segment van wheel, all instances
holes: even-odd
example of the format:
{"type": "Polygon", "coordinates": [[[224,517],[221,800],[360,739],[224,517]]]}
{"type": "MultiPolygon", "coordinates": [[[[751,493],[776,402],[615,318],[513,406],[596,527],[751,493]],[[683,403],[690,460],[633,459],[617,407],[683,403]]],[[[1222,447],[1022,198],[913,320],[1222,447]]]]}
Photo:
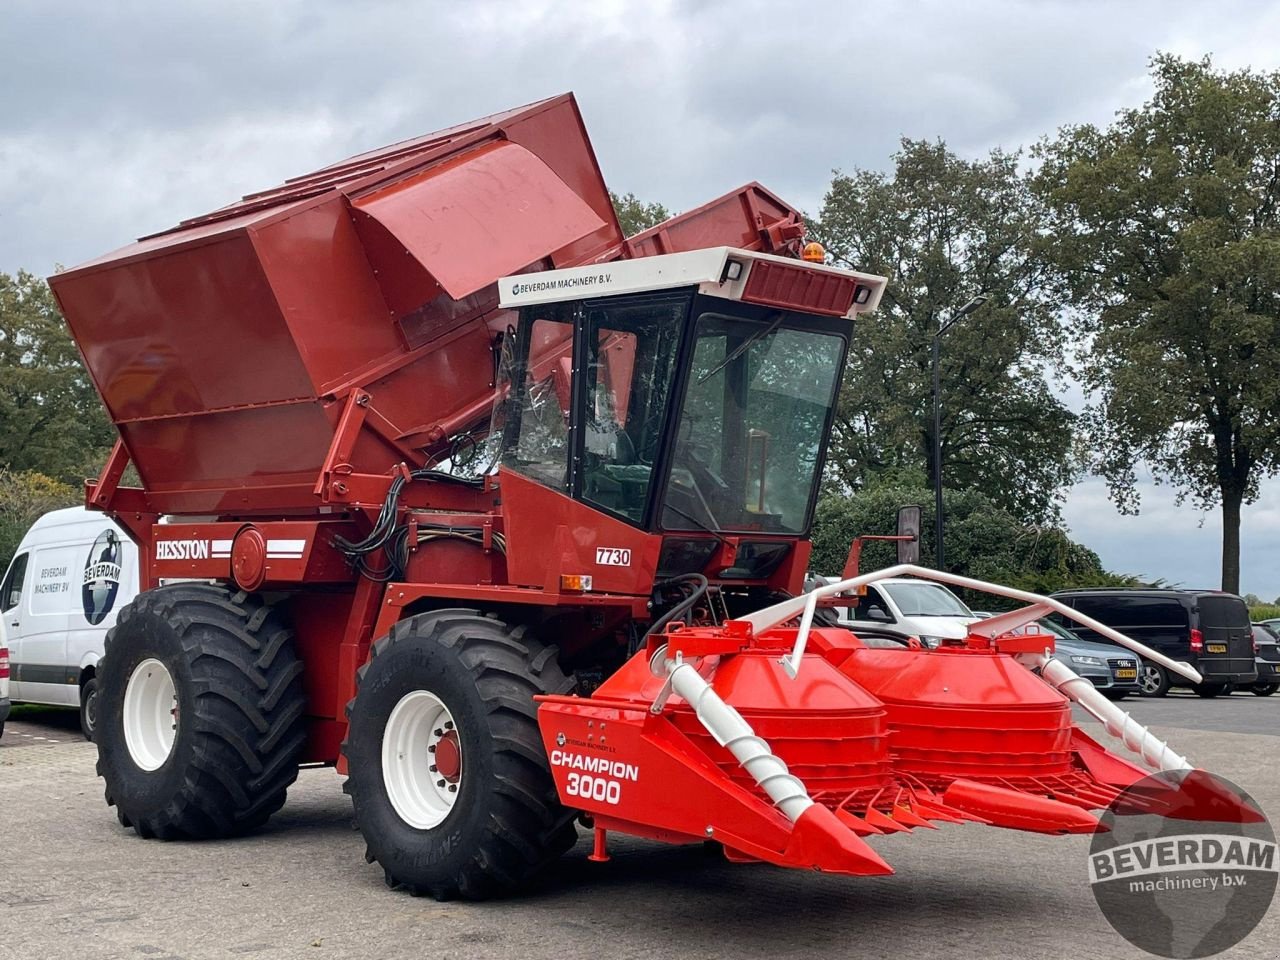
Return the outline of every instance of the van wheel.
{"type": "Polygon", "coordinates": [[[1280,689],[1280,684],[1274,683],[1258,683],[1251,686],[1251,691],[1254,695],[1262,697],[1268,697],[1275,693],[1277,689],[1280,689]]]}
{"type": "Polygon", "coordinates": [[[1224,683],[1202,683],[1193,685],[1194,692],[1199,696],[1208,699],[1215,698],[1222,694],[1228,690],[1228,685],[1224,683]]]}
{"type": "Polygon", "coordinates": [[[96,677],[90,677],[80,688],[80,724],[82,732],[86,740],[93,742],[94,740],[97,717],[98,701],[98,682],[96,677]]]}
{"type": "Polygon", "coordinates": [[[1139,672],[1139,693],[1145,697],[1165,697],[1170,689],[1170,681],[1167,673],[1163,667],[1153,663],[1143,662],[1139,672]]]}
{"type": "Polygon", "coordinates": [[[99,757],[96,771],[105,780],[107,804],[117,806],[120,823],[130,825],[142,837],[202,839],[235,835],[260,825],[284,803],[287,788],[295,780],[306,735],[302,665],[293,648],[293,634],[279,614],[253,596],[205,583],[177,583],[143,593],[123,609],[108,636],[99,669],[95,735],[99,757]]]}
{"type": "Polygon", "coordinates": [[[566,692],[573,686],[558,667],[555,648],[541,646],[524,632],[470,609],[445,609],[413,616],[396,624],[370,651],[370,661],[359,670],[357,695],[347,708],[349,727],[342,749],[350,772],[343,789],[352,797],[358,826],[367,844],[366,860],[383,866],[387,886],[440,898],[482,899],[518,890],[577,841],[572,812],[561,806],[537,724],[535,695],[566,692]]]}

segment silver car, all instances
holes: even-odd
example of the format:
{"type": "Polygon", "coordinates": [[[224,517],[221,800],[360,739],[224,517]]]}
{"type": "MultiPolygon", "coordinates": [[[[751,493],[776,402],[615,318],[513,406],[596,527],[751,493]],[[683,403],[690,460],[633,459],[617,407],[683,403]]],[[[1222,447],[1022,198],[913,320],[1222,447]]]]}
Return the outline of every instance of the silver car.
{"type": "Polygon", "coordinates": [[[1136,655],[1116,645],[1081,640],[1062,627],[1048,620],[1042,620],[1037,623],[1043,631],[1052,635],[1055,641],[1055,652],[1053,658],[1063,663],[1082,677],[1091,681],[1098,690],[1109,699],[1117,701],[1139,693],[1139,681],[1138,660],[1136,655]]]}

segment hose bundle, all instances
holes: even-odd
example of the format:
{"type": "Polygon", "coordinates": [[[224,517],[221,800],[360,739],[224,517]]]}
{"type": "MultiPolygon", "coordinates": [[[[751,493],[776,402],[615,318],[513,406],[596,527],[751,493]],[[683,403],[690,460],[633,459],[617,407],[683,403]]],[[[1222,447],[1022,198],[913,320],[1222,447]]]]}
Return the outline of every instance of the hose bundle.
{"type": "MultiPolygon", "coordinates": [[[[483,489],[484,477],[465,478],[431,468],[398,473],[391,483],[379,513],[369,534],[361,540],[353,541],[337,535],[333,537],[334,544],[348,559],[359,574],[377,582],[385,582],[401,577],[408,562],[408,525],[397,523],[399,516],[399,499],[407,482],[422,480],[460,484],[475,489],[483,489]],[[369,562],[369,555],[380,549],[384,552],[387,562],[383,567],[374,567],[369,562]]],[[[482,544],[483,532],[477,528],[456,528],[419,524],[418,544],[441,538],[463,539],[482,544]]],[[[493,537],[494,547],[505,553],[505,540],[498,534],[493,537]]]]}

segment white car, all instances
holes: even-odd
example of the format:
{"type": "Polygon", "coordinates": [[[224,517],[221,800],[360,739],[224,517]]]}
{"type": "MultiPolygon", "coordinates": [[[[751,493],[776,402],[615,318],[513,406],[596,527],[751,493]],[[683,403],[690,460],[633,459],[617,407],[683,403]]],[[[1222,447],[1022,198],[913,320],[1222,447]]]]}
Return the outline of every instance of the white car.
{"type": "MultiPolygon", "coordinates": [[[[928,647],[937,647],[943,639],[962,640],[968,635],[968,625],[981,619],[944,585],[914,578],[893,578],[866,585],[864,595],[848,607],[835,606],[841,624],[855,630],[861,624],[917,638],[928,647]]],[[[810,590],[819,580],[828,584],[839,581],[834,577],[816,577],[811,579],[810,590]]]]}
{"type": "Polygon", "coordinates": [[[96,669],[103,652],[106,633],[114,624],[119,610],[137,595],[139,580],[138,547],[108,516],[79,507],[50,512],[39,518],[26,533],[0,584],[0,647],[8,647],[9,681],[0,679],[0,699],[7,693],[12,702],[36,703],[78,708],[85,737],[92,740],[96,714],[96,669]]]}

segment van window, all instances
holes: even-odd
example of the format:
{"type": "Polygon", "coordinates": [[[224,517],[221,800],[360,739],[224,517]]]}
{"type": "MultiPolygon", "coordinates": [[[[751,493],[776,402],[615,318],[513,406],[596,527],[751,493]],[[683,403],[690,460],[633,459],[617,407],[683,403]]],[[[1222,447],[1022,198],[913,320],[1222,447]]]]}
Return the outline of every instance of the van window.
{"type": "Polygon", "coordinates": [[[1250,619],[1248,608],[1240,598],[1230,595],[1210,595],[1199,597],[1198,602],[1200,625],[1204,628],[1220,628],[1245,629],[1249,627],[1250,619]]]}
{"type": "Polygon", "coordinates": [[[21,599],[23,586],[28,560],[28,554],[24,553],[15,557],[3,582],[0,586],[0,611],[7,612],[17,606],[21,599]]]}
{"type": "Polygon", "coordinates": [[[1080,612],[1110,627],[1118,629],[1141,627],[1170,627],[1185,628],[1189,626],[1188,609],[1177,599],[1170,598],[1135,596],[1084,596],[1071,598],[1071,605],[1080,612]]]}

